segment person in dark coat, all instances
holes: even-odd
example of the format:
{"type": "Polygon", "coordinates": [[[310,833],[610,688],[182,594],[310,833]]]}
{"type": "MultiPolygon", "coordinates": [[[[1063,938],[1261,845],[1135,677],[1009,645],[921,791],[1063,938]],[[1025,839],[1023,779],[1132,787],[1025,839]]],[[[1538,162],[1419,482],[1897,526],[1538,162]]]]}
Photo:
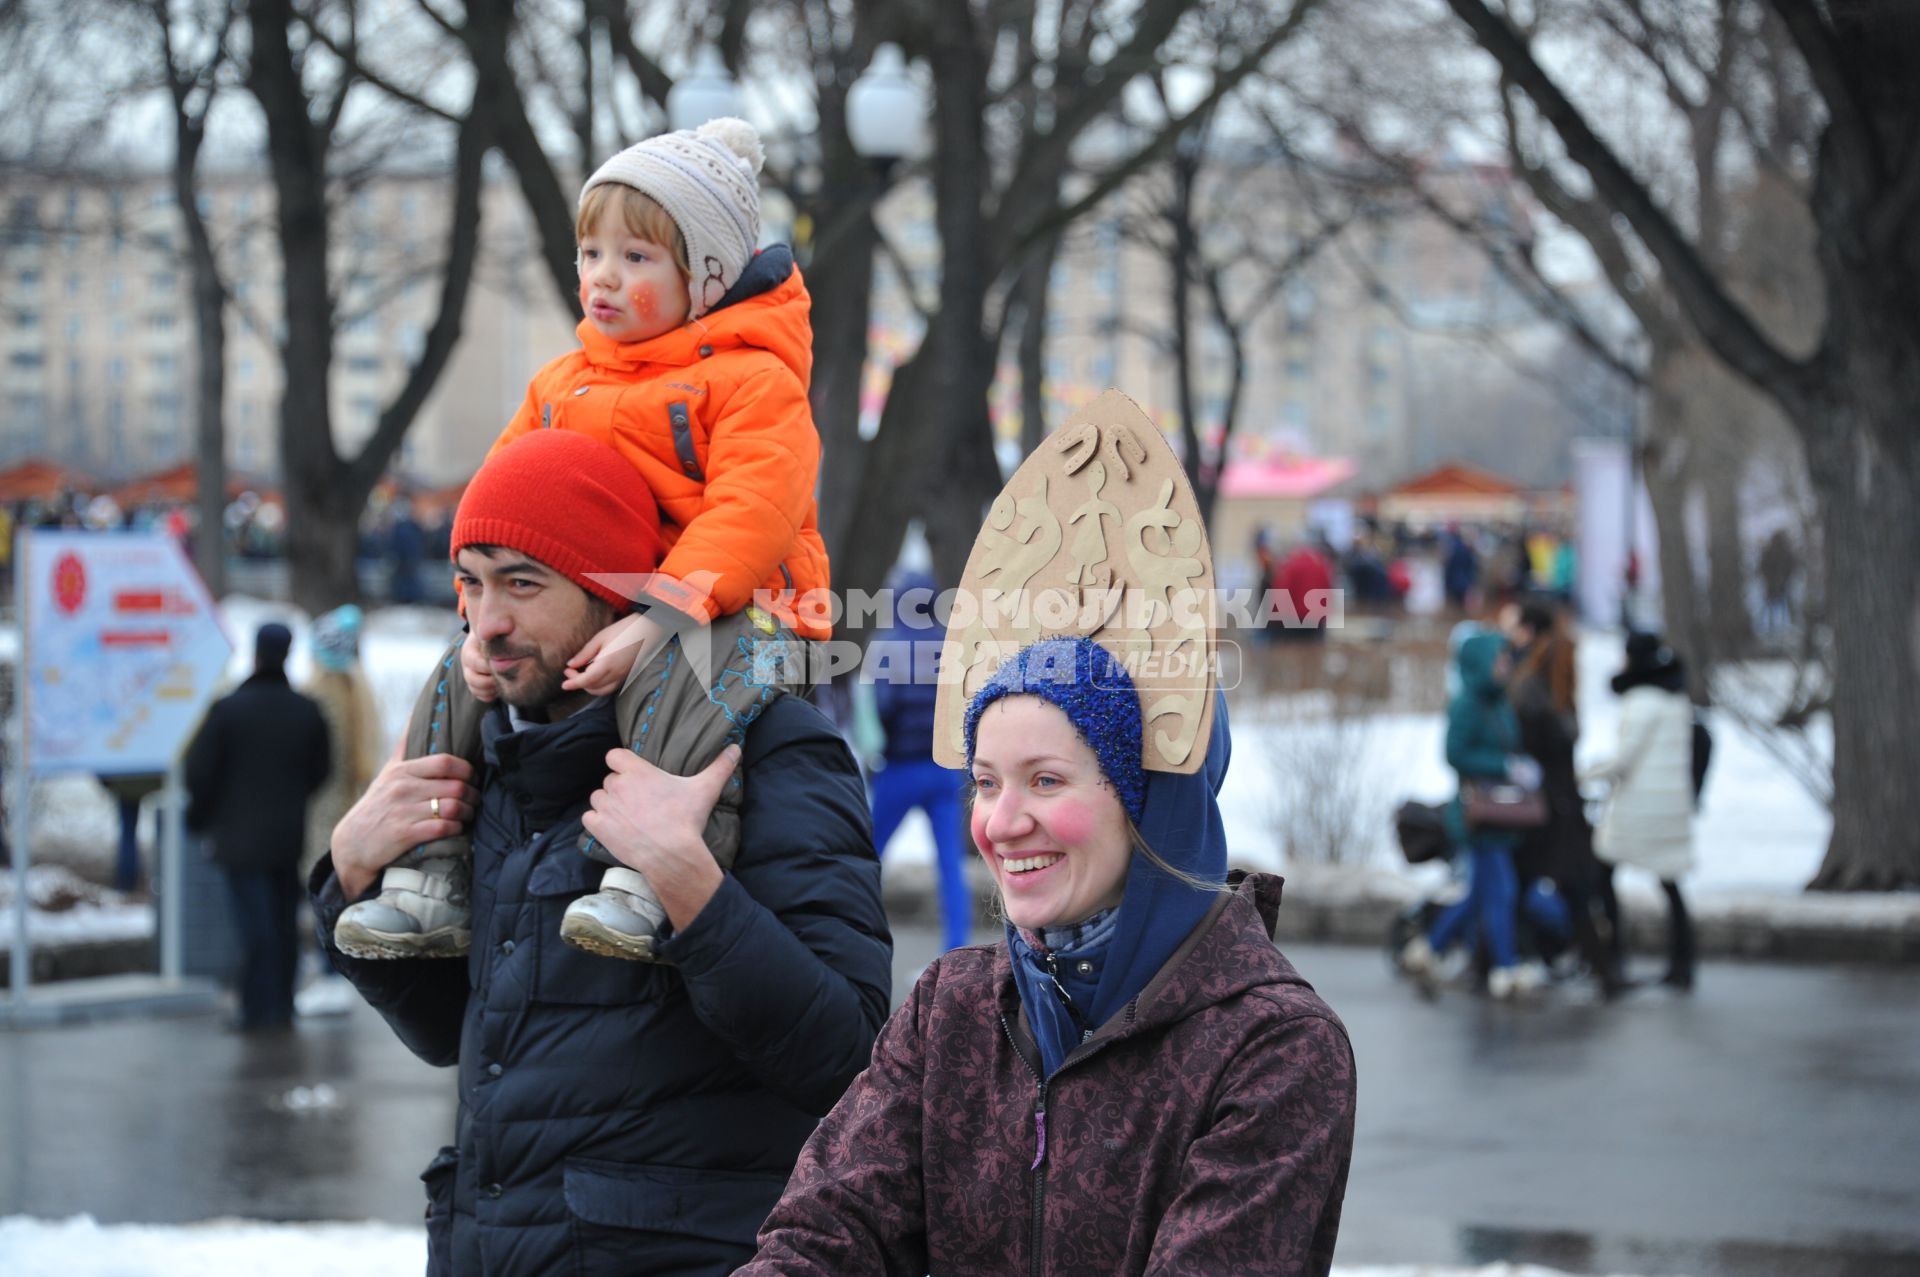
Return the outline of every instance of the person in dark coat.
{"type": "Polygon", "coordinates": [[[1002,942],[953,950],[930,965],[881,1035],[872,1063],[808,1143],[786,1193],[762,1232],[760,1254],[736,1277],[879,1277],[883,1274],[1260,1274],[1321,1277],[1331,1269],[1351,1153],[1356,1085],[1352,1052],[1343,1023],[1272,944],[1281,883],[1269,875],[1228,878],[1226,837],[1215,800],[1231,753],[1225,703],[1218,701],[1201,773],[1184,775],[1142,768],[1140,698],[1123,666],[1091,639],[1044,639],[1020,650],[975,696],[965,715],[966,748],[975,785],[972,831],[999,888],[1008,925],[1002,942]]]}
{"type": "Polygon", "coordinates": [[[189,829],[208,836],[211,858],[227,878],[235,926],[241,942],[239,1029],[262,1032],[287,1027],[292,1022],[298,952],[297,911],[300,895],[298,870],[305,838],[308,803],[327,778],[330,767],[329,731],[316,703],[290,687],[283,669],[293,636],[286,626],[269,622],[256,633],[254,673],[232,693],[213,704],[185,757],[189,829]]]}
{"type": "Polygon", "coordinates": [[[510,1277],[652,1273],[721,1277],[751,1256],[755,1232],[779,1196],[804,1141],[865,1063],[890,999],[891,948],[859,771],[833,725],[805,700],[778,694],[712,766],[685,778],[654,768],[622,741],[611,698],[562,689],[568,658],[615,617],[611,605],[580,583],[620,569],[623,549],[570,513],[566,491],[541,490],[520,511],[488,519],[486,543],[464,545],[457,558],[469,622],[501,679],[501,699],[485,709],[481,766],[446,753],[391,761],[337,827],[308,884],[333,961],[413,1052],[431,1064],[458,1067],[459,1110],[454,1140],[425,1169],[429,1274],[510,1277]],[[369,896],[386,866],[410,847],[464,830],[472,836],[471,949],[464,959],[351,960],[333,944],[333,927],[348,903],[369,896]],[[582,830],[651,882],[669,916],[659,965],[598,956],[563,943],[559,926],[569,904],[599,887],[605,867],[578,851],[582,830]],[[709,814],[736,764],[745,778],[738,859],[722,872],[701,838],[709,814]]]}
{"type": "Polygon", "coordinates": [[[929,573],[908,570],[900,574],[893,592],[895,621],[874,640],[886,661],[884,674],[873,681],[875,713],[885,736],[882,765],[871,781],[875,848],[882,854],[904,818],[916,808],[925,812],[935,838],[944,949],[952,949],[967,943],[973,922],[973,896],[965,875],[966,847],[961,835],[962,780],[959,774],[936,763],[932,755],[939,650],[945,638],[945,628],[932,613],[939,586],[929,573]]]}
{"type": "Polygon", "coordinates": [[[1593,920],[1593,907],[1601,898],[1599,883],[1603,870],[1593,851],[1593,834],[1580,790],[1574,757],[1579,728],[1575,694],[1576,683],[1575,644],[1566,633],[1562,614],[1538,601],[1522,604],[1514,628],[1515,662],[1507,693],[1519,726],[1520,749],[1539,763],[1550,816],[1545,826],[1524,832],[1515,855],[1522,881],[1543,876],[1550,878],[1567,903],[1575,942],[1605,998],[1616,997],[1624,987],[1612,947],[1603,941],[1593,920]]]}
{"type": "Polygon", "coordinates": [[[1442,539],[1444,588],[1449,606],[1459,610],[1466,610],[1480,574],[1479,558],[1461,530],[1455,525],[1448,528],[1442,539]]]}

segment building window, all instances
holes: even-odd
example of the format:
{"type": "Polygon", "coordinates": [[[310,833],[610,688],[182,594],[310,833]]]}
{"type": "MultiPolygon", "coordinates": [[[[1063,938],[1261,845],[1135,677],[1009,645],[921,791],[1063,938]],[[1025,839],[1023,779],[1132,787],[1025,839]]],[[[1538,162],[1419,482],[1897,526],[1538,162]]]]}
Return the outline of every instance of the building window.
{"type": "Polygon", "coordinates": [[[42,352],[37,350],[18,350],[11,353],[9,357],[9,362],[12,367],[22,369],[37,369],[44,366],[44,356],[42,352]]]}
{"type": "Polygon", "coordinates": [[[81,340],[84,334],[84,319],[79,316],[70,316],[65,320],[64,331],[66,339],[69,343],[76,343],[81,340]]]}
{"type": "Polygon", "coordinates": [[[76,298],[82,293],[83,282],[81,274],[76,271],[69,271],[66,276],[66,293],[69,298],[76,298]]]}
{"type": "Polygon", "coordinates": [[[116,385],[124,383],[126,376],[126,370],[125,361],[121,358],[116,357],[109,360],[108,367],[108,378],[110,383],[116,385]]]}
{"type": "Polygon", "coordinates": [[[175,290],[177,279],[175,273],[171,271],[157,271],[151,274],[150,287],[152,291],[160,293],[169,293],[175,290]]]}
{"type": "Polygon", "coordinates": [[[36,268],[21,268],[16,275],[17,287],[22,292],[30,292],[38,290],[41,280],[41,272],[36,268]]]}
{"type": "Polygon", "coordinates": [[[39,207],[37,198],[32,196],[22,196],[15,199],[9,217],[7,232],[7,243],[12,247],[34,248],[40,245],[39,207]]]}
{"type": "Polygon", "coordinates": [[[1296,334],[1305,332],[1310,329],[1317,302],[1316,292],[1310,283],[1297,278],[1284,285],[1283,300],[1287,321],[1287,332],[1296,334]]]}
{"type": "Polygon", "coordinates": [[[118,300],[124,297],[125,289],[125,283],[124,276],[118,272],[110,274],[107,281],[107,295],[110,300],[118,300]]]}
{"type": "Polygon", "coordinates": [[[358,374],[377,374],[380,369],[380,361],[377,356],[365,355],[352,355],[345,360],[346,372],[358,374]]]}
{"type": "Polygon", "coordinates": [[[152,312],[147,319],[147,325],[150,331],[161,333],[171,332],[175,322],[172,314],[165,312],[152,312]]]}
{"type": "Polygon", "coordinates": [[[17,310],[15,314],[15,327],[26,330],[37,329],[40,325],[40,313],[32,310],[17,310]]]}

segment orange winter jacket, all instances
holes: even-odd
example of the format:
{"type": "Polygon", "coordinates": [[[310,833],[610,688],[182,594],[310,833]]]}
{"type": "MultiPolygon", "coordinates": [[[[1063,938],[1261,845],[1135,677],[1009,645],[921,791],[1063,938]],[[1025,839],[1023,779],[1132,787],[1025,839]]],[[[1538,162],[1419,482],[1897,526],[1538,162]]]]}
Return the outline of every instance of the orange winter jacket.
{"type": "Polygon", "coordinates": [[[757,589],[795,633],[814,640],[830,637],[827,554],[818,530],[814,491],[821,450],[807,395],[811,366],[810,298],[789,250],[771,247],[756,255],[723,306],[668,333],[633,344],[617,344],[584,319],[576,330],[583,348],[554,360],[533,376],[526,399],[488,456],[527,431],[549,428],[581,432],[611,445],[639,469],[659,503],[668,550],[651,595],[704,620],[736,611],[753,601],[757,589]]]}

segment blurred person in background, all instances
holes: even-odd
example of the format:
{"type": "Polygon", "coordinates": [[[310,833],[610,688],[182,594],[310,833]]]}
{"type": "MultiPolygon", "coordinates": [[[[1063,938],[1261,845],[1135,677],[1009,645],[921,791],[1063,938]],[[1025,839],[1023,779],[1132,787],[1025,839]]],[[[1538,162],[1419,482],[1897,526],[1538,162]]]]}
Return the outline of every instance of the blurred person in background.
{"type": "MultiPolygon", "coordinates": [[[[377,706],[358,653],[365,618],[359,607],[349,604],[328,612],[315,621],[307,637],[314,670],[304,690],[318,706],[328,728],[331,746],[329,778],[309,803],[306,845],[298,869],[303,883],[327,848],[333,827],[359,799],[383,765],[386,746],[377,706]]],[[[321,977],[296,995],[296,1010],[302,1015],[345,1014],[355,997],[349,984],[334,970],[323,945],[316,944],[321,977]]]]}
{"type": "MultiPolygon", "coordinates": [[[[1624,667],[1610,682],[1621,702],[1616,753],[1580,772],[1582,783],[1604,782],[1610,787],[1606,810],[1595,838],[1596,855],[1609,865],[1634,865],[1658,877],[1669,906],[1668,967],[1661,982],[1683,992],[1693,988],[1695,959],[1692,927],[1678,881],[1693,867],[1692,819],[1696,790],[1694,764],[1694,718],[1683,663],[1656,633],[1636,632],[1627,636],[1624,667]]],[[[1615,947],[1624,945],[1624,923],[1615,921],[1615,947]]]]}
{"type": "Polygon", "coordinates": [[[300,894],[299,866],[304,846],[309,800],[328,777],[330,749],[327,726],[316,703],[289,686],[284,667],[293,637],[286,626],[268,622],[256,632],[254,672],[235,691],[215,702],[190,744],[185,761],[188,829],[208,836],[211,858],[227,877],[235,925],[242,949],[238,984],[240,1011],[234,1027],[248,1033],[289,1028],[294,1014],[294,987],[298,958],[297,907],[300,894]]]}
{"type": "Polygon", "coordinates": [[[937,685],[937,655],[946,631],[932,612],[940,589],[931,574],[908,570],[895,580],[893,624],[874,640],[885,644],[885,677],[877,677],[871,685],[876,717],[884,738],[880,761],[871,781],[874,847],[882,855],[904,818],[916,808],[927,814],[936,846],[944,950],[966,945],[972,927],[973,897],[964,872],[968,850],[961,837],[962,776],[934,762],[932,752],[937,685]]]}
{"type": "Polygon", "coordinates": [[[1521,750],[1539,763],[1549,814],[1547,825],[1524,833],[1515,857],[1524,877],[1549,877],[1567,904],[1574,939],[1604,998],[1616,997],[1624,988],[1612,947],[1603,942],[1591,915],[1602,870],[1593,853],[1593,834],[1585,812],[1573,755],[1579,730],[1576,700],[1576,649],[1562,612],[1536,600],[1515,606],[1509,635],[1514,647],[1514,671],[1507,688],[1519,728],[1521,750]]]}
{"type": "Polygon", "coordinates": [[[1334,586],[1334,568],[1329,556],[1314,542],[1303,542],[1294,548],[1278,566],[1273,585],[1287,600],[1290,608],[1276,637],[1284,639],[1311,641],[1323,640],[1326,636],[1326,597],[1334,586]]]}
{"type": "Polygon", "coordinates": [[[1446,760],[1459,776],[1461,792],[1450,802],[1446,817],[1449,839],[1469,854],[1468,894],[1440,914],[1429,931],[1410,940],[1399,955],[1400,966],[1432,993],[1441,957],[1456,943],[1477,933],[1489,954],[1488,993],[1501,1000],[1522,996],[1538,985],[1537,972],[1519,961],[1515,922],[1519,891],[1513,853],[1520,836],[1511,829],[1468,826],[1464,791],[1475,783],[1539,782],[1539,766],[1520,754],[1520,729],[1505,689],[1511,666],[1505,637],[1497,631],[1475,629],[1464,634],[1455,653],[1456,686],[1447,711],[1446,760]]]}

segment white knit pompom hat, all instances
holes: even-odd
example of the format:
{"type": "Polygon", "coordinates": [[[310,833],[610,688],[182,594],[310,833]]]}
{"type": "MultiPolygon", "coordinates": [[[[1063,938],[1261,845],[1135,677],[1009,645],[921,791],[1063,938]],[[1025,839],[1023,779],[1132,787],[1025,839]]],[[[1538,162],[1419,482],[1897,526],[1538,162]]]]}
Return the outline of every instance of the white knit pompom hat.
{"type": "Polygon", "coordinates": [[[675,222],[686,242],[690,268],[690,319],[711,310],[740,277],[757,246],[760,226],[757,178],[765,157],[756,129],[744,120],[723,116],[695,129],[658,134],[619,152],[596,170],[581,189],[581,203],[592,188],[603,183],[625,184],[653,198],[675,222]]]}

